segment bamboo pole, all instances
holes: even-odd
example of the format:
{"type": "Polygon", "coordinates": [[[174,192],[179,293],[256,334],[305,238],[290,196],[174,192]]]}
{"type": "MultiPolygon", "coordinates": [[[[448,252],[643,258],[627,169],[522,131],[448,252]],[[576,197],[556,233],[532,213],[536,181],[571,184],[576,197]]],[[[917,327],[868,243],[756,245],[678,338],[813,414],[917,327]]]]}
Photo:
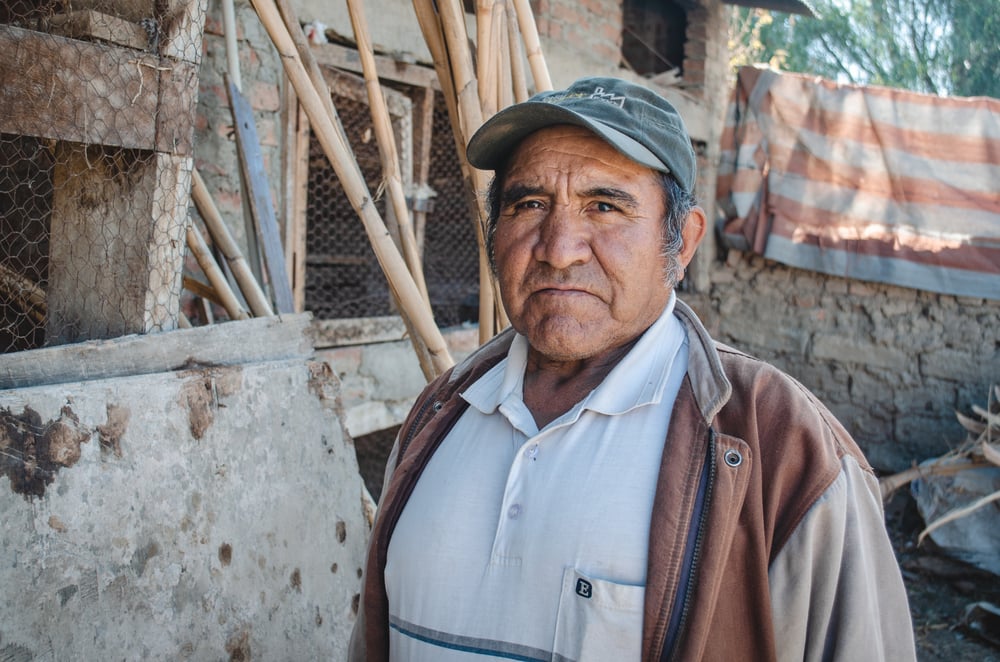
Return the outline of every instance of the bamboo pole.
{"type": "Polygon", "coordinates": [[[293,42],[297,53],[302,64],[306,69],[308,77],[319,96],[323,106],[338,132],[343,143],[348,145],[348,140],[336,109],[332,101],[332,96],[324,76],[311,50],[307,39],[298,22],[294,12],[287,0],[275,0],[286,30],[293,42]]]}
{"type": "Polygon", "coordinates": [[[213,240],[225,259],[253,315],[257,317],[273,316],[274,312],[268,300],[216,206],[198,170],[194,168],[192,176],[191,196],[213,240]]]}
{"type": "Polygon", "coordinates": [[[456,92],[459,126],[462,136],[463,148],[461,152],[464,167],[470,171],[479,213],[479,221],[477,229],[477,241],[479,248],[480,297],[479,308],[479,338],[482,343],[496,334],[495,311],[496,302],[492,277],[485,251],[484,233],[485,211],[479,193],[487,188],[486,174],[471,167],[466,160],[464,145],[482,123],[482,111],[479,103],[478,84],[468,43],[463,10],[460,0],[441,0],[438,4],[443,35],[451,67],[453,85],[456,92]]]}
{"type": "Polygon", "coordinates": [[[378,78],[369,28],[363,6],[358,0],[346,0],[361,61],[383,172],[399,227],[400,243],[404,258],[423,298],[429,302],[429,298],[410,214],[402,181],[397,151],[390,117],[378,78]]]}
{"type": "Polygon", "coordinates": [[[227,65],[227,69],[230,79],[238,90],[242,91],[241,77],[239,63],[237,41],[237,34],[234,5],[234,0],[222,0],[223,27],[227,65]]]}
{"type": "Polygon", "coordinates": [[[478,84],[465,25],[465,16],[461,0],[440,0],[438,4],[443,34],[450,63],[458,103],[459,119],[461,131],[466,140],[474,134],[483,121],[478,91],[478,84]]]}
{"type": "Polygon", "coordinates": [[[209,248],[203,236],[193,223],[189,223],[187,227],[187,245],[208,279],[218,296],[220,301],[230,318],[234,320],[249,319],[250,316],[245,309],[241,306],[226,280],[224,275],[212,256],[209,248]]]}
{"type": "MultiPolygon", "coordinates": [[[[327,81],[316,60],[293,10],[287,0],[276,0],[276,5],[287,32],[295,46],[301,64],[305,67],[308,77],[336,131],[336,135],[345,149],[350,150],[349,142],[338,113],[332,101],[332,97],[327,81]]],[[[399,314],[406,328],[423,374],[428,381],[441,371],[435,366],[425,339],[421,337],[408,313],[398,300],[398,294],[389,281],[389,288],[399,314]]],[[[353,155],[349,163],[364,181],[353,155]]],[[[425,302],[430,316],[429,299],[424,291],[425,302]]],[[[308,113],[300,101],[300,105],[308,121],[308,113]]]]}
{"type": "Polygon", "coordinates": [[[469,197],[470,207],[477,210],[479,215],[475,223],[479,258],[479,271],[480,293],[478,318],[480,344],[492,337],[494,320],[494,293],[491,276],[485,254],[483,235],[484,208],[482,198],[476,192],[484,190],[486,185],[485,174],[471,167],[466,158],[466,141],[460,118],[458,96],[455,89],[455,81],[442,24],[433,0],[414,0],[414,8],[422,33],[431,53],[451,122],[453,135],[469,197]]]}
{"type": "Polygon", "coordinates": [[[494,38],[499,45],[498,69],[499,75],[497,98],[498,104],[498,109],[510,106],[513,102],[513,80],[511,66],[511,59],[512,45],[510,41],[510,32],[508,28],[507,13],[506,9],[509,5],[508,0],[503,0],[494,6],[494,21],[496,34],[494,38]]]}
{"type": "Polygon", "coordinates": [[[517,14],[520,31],[524,39],[526,54],[535,84],[535,92],[550,91],[553,87],[546,63],[541,48],[537,28],[531,8],[529,0],[513,0],[517,14]]]}
{"type": "Polygon", "coordinates": [[[421,341],[425,344],[435,374],[439,374],[454,364],[440,331],[434,322],[429,305],[421,295],[374,204],[359,168],[341,131],[336,128],[296,51],[295,44],[276,7],[274,0],[252,0],[264,26],[278,51],[286,71],[313,126],[316,135],[365,229],[372,247],[400,307],[410,319],[416,332],[410,336],[419,354],[421,341]]]}
{"type": "Polygon", "coordinates": [[[494,7],[498,4],[496,0],[476,0],[477,52],[476,65],[477,85],[482,117],[490,117],[496,113],[498,109],[499,74],[501,66],[499,45],[495,38],[494,7]]]}
{"type": "Polygon", "coordinates": [[[522,41],[517,20],[517,14],[512,0],[508,0],[505,5],[507,16],[506,22],[508,34],[509,58],[513,92],[515,102],[523,102],[529,98],[523,56],[522,41]]]}

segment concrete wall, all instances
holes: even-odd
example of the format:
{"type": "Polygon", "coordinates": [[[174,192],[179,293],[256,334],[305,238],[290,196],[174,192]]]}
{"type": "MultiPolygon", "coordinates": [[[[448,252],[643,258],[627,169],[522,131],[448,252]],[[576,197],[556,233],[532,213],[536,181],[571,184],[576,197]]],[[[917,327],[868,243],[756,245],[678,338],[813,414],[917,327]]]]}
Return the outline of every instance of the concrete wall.
{"type": "MultiPolygon", "coordinates": [[[[343,405],[345,426],[352,437],[356,438],[400,424],[426,382],[410,342],[404,338],[404,330],[401,322],[397,322],[395,333],[372,342],[317,348],[317,358],[329,364],[341,382],[341,397],[343,405]]],[[[453,359],[458,363],[478,346],[478,329],[474,327],[460,328],[444,329],[442,333],[453,359]]],[[[359,320],[356,325],[362,337],[369,321],[359,320]]]]}
{"type": "MultiPolygon", "coordinates": [[[[287,344],[269,339],[273,360],[258,354],[246,363],[226,358],[210,368],[196,362],[175,370],[3,390],[0,394],[0,514],[4,528],[0,548],[0,659],[5,660],[342,660],[355,614],[367,530],[354,447],[341,424],[338,381],[327,365],[301,357],[288,359],[287,344]]],[[[228,333],[227,344],[254,347],[258,320],[143,337],[151,347],[163,343],[166,336],[183,338],[178,366],[210,344],[205,334],[228,333]]],[[[63,358],[99,372],[123,359],[105,345],[65,346],[63,358]],[[105,361],[88,362],[87,353],[99,352],[105,361]]],[[[153,354],[131,343],[124,361],[153,354]]]]}

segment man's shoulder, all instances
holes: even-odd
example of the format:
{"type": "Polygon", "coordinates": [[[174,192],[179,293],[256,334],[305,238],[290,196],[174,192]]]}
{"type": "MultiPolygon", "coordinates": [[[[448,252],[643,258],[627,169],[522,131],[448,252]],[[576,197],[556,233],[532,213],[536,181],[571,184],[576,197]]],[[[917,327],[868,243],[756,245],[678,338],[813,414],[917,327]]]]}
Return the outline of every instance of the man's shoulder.
{"type": "Polygon", "coordinates": [[[793,454],[812,454],[815,459],[824,456],[837,464],[846,456],[853,456],[863,468],[870,471],[870,466],[852,436],[824,402],[795,377],[769,362],[723,343],[715,342],[721,364],[732,386],[732,395],[720,413],[720,420],[726,422],[728,426],[753,425],[759,442],[770,447],[788,445],[793,454]]]}

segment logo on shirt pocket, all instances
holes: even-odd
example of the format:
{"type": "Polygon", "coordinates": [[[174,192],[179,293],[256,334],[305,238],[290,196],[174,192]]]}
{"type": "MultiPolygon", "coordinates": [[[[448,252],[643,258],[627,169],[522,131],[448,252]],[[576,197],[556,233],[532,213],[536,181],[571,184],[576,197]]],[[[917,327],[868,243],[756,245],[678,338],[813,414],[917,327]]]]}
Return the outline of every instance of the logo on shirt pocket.
{"type": "Polygon", "coordinates": [[[576,584],[576,594],[587,599],[591,598],[593,589],[592,584],[588,581],[582,578],[578,578],[576,584]]]}

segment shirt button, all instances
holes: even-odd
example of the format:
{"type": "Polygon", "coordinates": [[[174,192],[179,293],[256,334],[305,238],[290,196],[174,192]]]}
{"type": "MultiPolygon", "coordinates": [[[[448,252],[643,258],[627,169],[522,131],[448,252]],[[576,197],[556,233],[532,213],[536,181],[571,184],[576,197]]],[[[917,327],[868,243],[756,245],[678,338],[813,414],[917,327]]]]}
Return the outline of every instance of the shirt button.
{"type": "Polygon", "coordinates": [[[539,449],[538,444],[534,444],[526,449],[524,452],[525,457],[531,459],[535,459],[538,453],[539,449]]]}
{"type": "Polygon", "coordinates": [[[512,504],[508,510],[508,514],[509,518],[513,519],[517,519],[523,510],[521,504],[512,504]]]}

